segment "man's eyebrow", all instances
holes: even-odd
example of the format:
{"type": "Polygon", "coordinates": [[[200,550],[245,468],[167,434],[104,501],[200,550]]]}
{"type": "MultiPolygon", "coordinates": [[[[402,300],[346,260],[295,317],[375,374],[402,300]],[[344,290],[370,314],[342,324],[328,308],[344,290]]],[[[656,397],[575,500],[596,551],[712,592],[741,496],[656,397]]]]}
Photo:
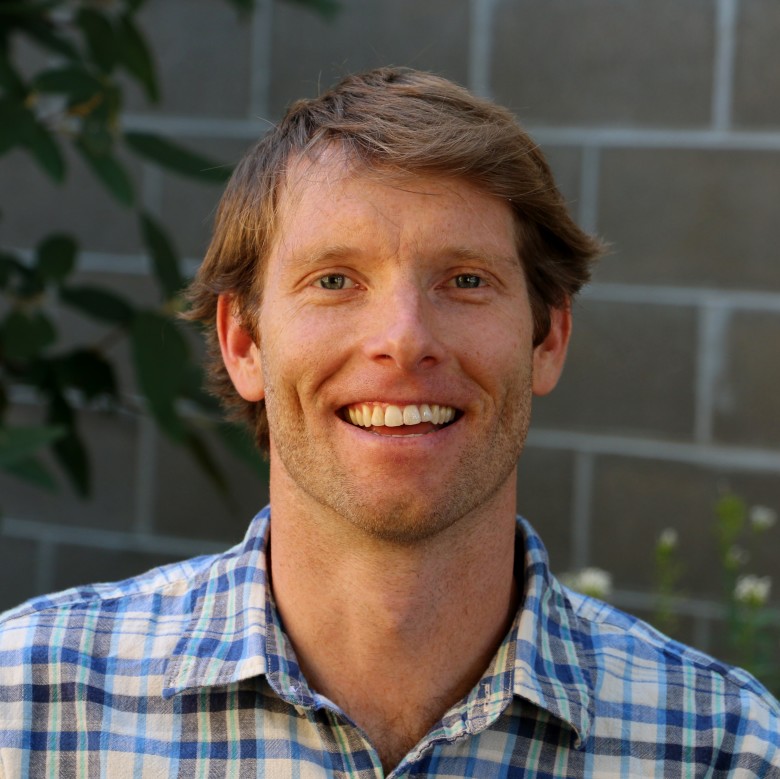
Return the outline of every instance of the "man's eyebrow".
{"type": "Polygon", "coordinates": [[[471,247],[457,246],[459,247],[443,247],[440,252],[441,256],[448,257],[466,263],[476,263],[494,265],[499,265],[510,263],[519,262],[519,257],[516,251],[511,255],[488,250],[478,250],[471,247]]]}
{"type": "MultiPolygon", "coordinates": [[[[305,246],[295,247],[284,257],[283,264],[298,269],[314,268],[350,260],[365,254],[367,250],[347,244],[333,244],[329,245],[310,247],[305,246]]],[[[490,266],[498,266],[520,262],[516,252],[510,255],[487,249],[479,249],[467,246],[453,246],[444,244],[427,253],[435,259],[467,264],[486,264],[490,266]]]]}
{"type": "Polygon", "coordinates": [[[304,269],[308,267],[316,267],[342,261],[361,254],[361,249],[345,244],[330,245],[310,247],[306,246],[293,247],[291,251],[283,257],[283,265],[304,269]]]}

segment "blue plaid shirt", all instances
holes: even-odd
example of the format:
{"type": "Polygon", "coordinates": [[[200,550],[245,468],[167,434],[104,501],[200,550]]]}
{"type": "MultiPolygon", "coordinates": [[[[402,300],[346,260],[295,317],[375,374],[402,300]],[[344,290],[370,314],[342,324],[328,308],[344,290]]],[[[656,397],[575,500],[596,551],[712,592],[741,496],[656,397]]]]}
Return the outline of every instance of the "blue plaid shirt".
{"type": "MultiPolygon", "coordinates": [[[[255,518],[243,543],[227,552],[161,568],[124,582],[80,588],[32,601],[0,617],[0,778],[93,777],[383,777],[378,755],[361,730],[336,706],[307,685],[280,624],[267,582],[265,550],[270,517],[267,508],[255,518]]],[[[752,677],[662,636],[648,626],[604,604],[566,590],[551,576],[542,542],[525,520],[517,521],[524,601],[512,628],[482,678],[468,696],[451,708],[397,767],[391,776],[560,778],[565,777],[780,777],[780,706],[752,677]]]]}

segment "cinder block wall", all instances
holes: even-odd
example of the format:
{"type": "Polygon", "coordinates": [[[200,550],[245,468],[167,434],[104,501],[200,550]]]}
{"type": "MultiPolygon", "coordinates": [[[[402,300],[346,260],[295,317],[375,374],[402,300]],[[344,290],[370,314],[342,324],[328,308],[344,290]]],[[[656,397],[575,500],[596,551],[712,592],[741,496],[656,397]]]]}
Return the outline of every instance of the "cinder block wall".
{"type": "MultiPolygon", "coordinates": [[[[164,108],[150,111],[134,98],[128,124],[164,134],[231,162],[299,95],[312,95],[343,73],[390,62],[435,70],[511,106],[546,151],[574,213],[585,227],[599,232],[614,247],[576,308],[574,341],[566,374],[556,394],[539,402],[518,485],[520,510],[542,530],[557,571],[595,564],[614,572],[617,603],[646,614],[655,539],[665,527],[677,528],[686,560],[684,617],[690,641],[711,648],[717,625],[712,507],[720,489],[733,488],[752,502],[780,508],[780,249],[780,3],[770,0],[344,0],[341,15],[331,24],[292,4],[262,0],[252,22],[242,23],[222,4],[209,0],[159,0],[148,5],[145,21],[163,72],[164,108]]],[[[147,419],[89,414],[82,421],[96,454],[96,497],[85,505],[65,492],[52,497],[0,477],[0,608],[39,592],[93,580],[118,578],[176,558],[223,548],[239,539],[250,517],[266,500],[268,489],[235,465],[236,507],[230,511],[186,458],[160,439],[147,419]]],[[[28,248],[54,227],[75,231],[86,248],[81,273],[144,299],[152,294],[134,225],[95,185],[76,159],[65,192],[56,190],[22,157],[0,159],[3,245],[28,248]]],[[[171,225],[178,244],[194,270],[205,247],[217,191],[142,168],[145,204],[171,225]]],[[[60,318],[74,337],[101,335],[96,325],[63,311],[60,318]]],[[[753,561],[756,571],[775,571],[776,548],[765,546],[753,561]]],[[[21,396],[15,410],[19,419],[35,418],[36,408],[21,396]]]]}

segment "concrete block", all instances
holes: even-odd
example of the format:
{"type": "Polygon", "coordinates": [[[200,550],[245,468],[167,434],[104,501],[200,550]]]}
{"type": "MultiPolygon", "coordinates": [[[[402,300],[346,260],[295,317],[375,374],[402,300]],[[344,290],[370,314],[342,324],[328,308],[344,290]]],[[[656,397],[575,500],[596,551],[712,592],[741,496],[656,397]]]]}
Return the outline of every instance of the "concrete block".
{"type": "Polygon", "coordinates": [[[226,548],[242,539],[251,520],[257,512],[269,502],[267,477],[259,476],[243,463],[238,461],[210,436],[206,437],[219,464],[223,467],[229,484],[230,494],[226,500],[184,449],[177,449],[165,439],[159,438],[156,459],[155,530],[161,534],[225,542],[226,548]]]}
{"type": "MultiPolygon", "coordinates": [[[[80,429],[91,459],[93,492],[91,499],[86,501],[77,497],[62,476],[59,492],[53,493],[29,484],[0,471],[0,492],[3,510],[6,516],[78,527],[90,527],[111,530],[129,530],[133,524],[136,501],[136,421],[130,417],[98,412],[81,412],[79,416],[80,429]]],[[[43,422],[44,410],[33,407],[15,408],[12,420],[14,424],[39,424],[43,422]]],[[[45,454],[42,458],[57,473],[59,467],[45,454]]]]}
{"type": "Polygon", "coordinates": [[[780,103],[777,98],[780,88],[780,50],[777,45],[778,33],[780,29],[780,6],[773,0],[750,0],[738,4],[735,51],[733,95],[733,122],[735,126],[743,128],[770,129],[780,127],[780,103]]]}
{"type": "Polygon", "coordinates": [[[614,252],[599,267],[598,279],[602,281],[768,290],[780,290],[780,264],[774,261],[780,234],[776,203],[780,202],[780,152],[681,150],[604,150],[601,176],[599,230],[613,244],[614,252]]]}
{"type": "Polygon", "coordinates": [[[558,387],[548,396],[535,399],[533,423],[536,427],[634,435],[666,436],[679,439],[689,438],[693,431],[693,420],[696,350],[696,313],[689,308],[599,302],[584,298],[575,306],[573,337],[566,368],[558,387]]]}
{"type": "Polygon", "coordinates": [[[557,187],[567,202],[570,212],[576,220],[581,205],[580,201],[582,154],[580,149],[572,147],[544,145],[543,152],[552,170],[557,187]]]}
{"type": "Polygon", "coordinates": [[[780,360],[777,355],[780,342],[780,315],[774,313],[748,312],[736,312],[732,317],[724,349],[724,363],[717,387],[713,429],[716,440],[740,445],[776,448],[780,443],[780,396],[777,389],[780,384],[780,360]]]}
{"type": "Polygon", "coordinates": [[[30,540],[4,537],[0,534],[0,613],[17,605],[27,599],[37,594],[35,590],[36,542],[30,540]]]}
{"type": "MultiPolygon", "coordinates": [[[[715,505],[722,494],[731,491],[741,496],[750,505],[765,505],[780,510],[780,485],[775,474],[767,473],[752,473],[712,469],[673,462],[603,456],[597,459],[593,493],[593,514],[592,563],[613,572],[615,588],[654,591],[656,586],[654,552],[658,538],[665,528],[674,528],[678,534],[683,573],[680,584],[684,594],[716,600],[722,598],[724,583],[721,572],[716,526],[715,505]]],[[[775,526],[763,535],[746,534],[744,548],[751,554],[744,571],[767,576],[776,570],[776,551],[780,535],[780,527],[775,526]]],[[[780,593],[773,593],[773,602],[780,603],[780,593]]]]}
{"type": "Polygon", "coordinates": [[[492,71],[493,93],[498,100],[511,106],[526,123],[547,125],[572,124],[634,126],[686,126],[706,124],[710,120],[714,43],[715,5],[707,0],[645,2],[632,0],[499,0],[495,14],[492,71]]]}
{"type": "Polygon", "coordinates": [[[162,97],[160,106],[149,106],[139,88],[132,84],[127,90],[127,106],[132,112],[159,113],[167,115],[244,118],[249,111],[251,28],[248,17],[242,18],[226,3],[207,0],[167,0],[160,3],[147,3],[138,19],[156,59],[162,97]]]}
{"type": "MultiPolygon", "coordinates": [[[[35,160],[26,153],[16,150],[0,158],[0,201],[2,205],[2,242],[5,247],[33,247],[52,232],[64,232],[75,236],[82,250],[119,253],[135,253],[140,245],[140,235],[134,213],[120,204],[114,198],[86,167],[80,157],[63,144],[61,148],[65,156],[68,172],[64,183],[58,186],[42,171],[35,160]]],[[[140,165],[125,155],[119,155],[140,191],[140,165]]]]}
{"type": "MultiPolygon", "coordinates": [[[[168,173],[163,175],[161,198],[161,218],[182,257],[201,259],[204,255],[210,239],[216,209],[224,187],[219,184],[210,184],[168,173]]],[[[233,168],[250,146],[250,142],[212,138],[214,139],[181,139],[181,143],[190,149],[233,168]]]]}
{"type": "Polygon", "coordinates": [[[279,118],[290,102],[301,97],[315,96],[343,75],[383,65],[403,65],[436,72],[465,85],[468,75],[469,39],[469,3],[465,0],[429,0],[422,4],[414,0],[377,0],[367,3],[356,0],[343,0],[339,15],[330,22],[291,3],[275,3],[274,14],[271,97],[271,118],[279,118]]]}
{"type": "Polygon", "coordinates": [[[124,550],[100,549],[93,547],[66,544],[57,547],[53,575],[53,588],[57,591],[75,586],[104,582],[116,582],[143,573],[155,567],[173,562],[177,559],[168,555],[156,554],[124,550]]]}
{"type": "Polygon", "coordinates": [[[572,552],[572,493],[574,456],[568,452],[554,451],[528,446],[522,455],[519,463],[517,484],[518,502],[518,513],[527,518],[541,536],[549,554],[552,568],[557,572],[566,570],[571,566],[572,552]]]}

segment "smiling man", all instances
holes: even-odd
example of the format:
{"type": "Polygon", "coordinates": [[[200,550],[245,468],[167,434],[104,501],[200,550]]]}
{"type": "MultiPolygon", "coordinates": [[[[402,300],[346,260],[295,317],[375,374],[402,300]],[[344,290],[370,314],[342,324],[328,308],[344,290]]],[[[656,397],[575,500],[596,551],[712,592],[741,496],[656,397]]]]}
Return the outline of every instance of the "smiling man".
{"type": "Polygon", "coordinates": [[[780,777],[780,706],[752,677],[670,640],[625,613],[567,590],[551,575],[542,543],[529,523],[515,516],[516,471],[529,424],[532,397],[552,391],[562,371],[571,329],[571,305],[601,247],[572,222],[539,150],[508,112],[438,77],[409,70],[382,69],[346,79],[320,98],[299,102],[239,165],[221,203],[208,255],[191,290],[192,318],[204,321],[211,344],[212,388],[234,414],[248,422],[270,461],[271,505],[254,518],[244,543],[226,553],[159,569],[127,582],[80,589],[26,603],[0,622],[0,776],[439,777],[780,777]]]}

